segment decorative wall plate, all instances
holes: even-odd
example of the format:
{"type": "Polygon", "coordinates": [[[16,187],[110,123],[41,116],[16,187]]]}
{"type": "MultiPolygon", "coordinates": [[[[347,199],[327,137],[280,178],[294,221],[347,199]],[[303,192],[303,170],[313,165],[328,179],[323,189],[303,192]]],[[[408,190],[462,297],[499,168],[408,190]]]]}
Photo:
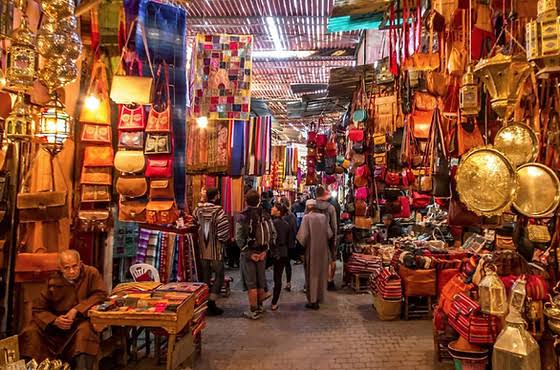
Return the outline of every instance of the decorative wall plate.
{"type": "Polygon", "coordinates": [[[514,122],[503,127],[499,130],[495,138],[494,143],[495,148],[502,152],[511,160],[513,165],[516,167],[535,160],[538,154],[538,140],[533,130],[525,124],[520,122],[514,122]]]}
{"type": "Polygon", "coordinates": [[[509,159],[501,152],[491,146],[475,147],[462,157],[457,170],[456,178],[457,188],[461,201],[472,211],[481,216],[485,216],[489,217],[501,214],[509,209],[516,196],[518,185],[517,175],[513,166],[509,159]]]}
{"type": "Polygon", "coordinates": [[[560,182],[554,171],[545,165],[538,163],[528,163],[521,166],[517,169],[517,173],[519,181],[519,187],[517,195],[513,205],[517,211],[526,216],[531,217],[544,217],[548,216],[556,209],[560,202],[560,182]]]}

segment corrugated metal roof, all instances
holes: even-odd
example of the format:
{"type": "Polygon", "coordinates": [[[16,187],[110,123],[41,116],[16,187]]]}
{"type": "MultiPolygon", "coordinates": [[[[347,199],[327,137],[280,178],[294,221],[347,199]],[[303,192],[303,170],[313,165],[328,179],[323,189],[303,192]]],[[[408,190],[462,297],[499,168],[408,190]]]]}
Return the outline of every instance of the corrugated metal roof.
{"type": "MultiPolygon", "coordinates": [[[[271,51],[276,49],[267,25],[266,17],[274,17],[283,49],[290,51],[322,51],[328,49],[354,49],[360,38],[359,32],[335,33],[327,33],[327,25],[334,0],[190,0],[184,5],[188,12],[187,27],[190,38],[199,33],[251,34],[255,36],[254,51],[271,51]]],[[[316,83],[325,84],[329,82],[329,72],[331,68],[348,67],[355,64],[353,54],[342,56],[322,53],[321,56],[296,59],[253,58],[253,74],[252,97],[269,101],[269,107],[279,121],[286,124],[291,123],[297,125],[308,120],[288,120],[286,104],[300,99],[301,95],[293,94],[290,84],[316,83]]]]}

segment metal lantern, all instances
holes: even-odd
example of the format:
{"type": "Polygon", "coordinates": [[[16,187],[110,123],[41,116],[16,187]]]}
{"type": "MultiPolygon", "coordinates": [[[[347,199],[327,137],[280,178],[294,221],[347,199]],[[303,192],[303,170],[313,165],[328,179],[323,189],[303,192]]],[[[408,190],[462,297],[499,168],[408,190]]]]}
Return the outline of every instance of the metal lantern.
{"type": "Polygon", "coordinates": [[[556,0],[539,0],[537,7],[537,19],[529,21],[526,25],[526,41],[527,59],[535,63],[538,69],[537,77],[542,78],[548,78],[553,75],[558,76],[560,73],[560,17],[558,13],[556,0]]]}
{"type": "Polygon", "coordinates": [[[13,17],[14,4],[7,0],[0,0],[0,37],[7,37],[12,33],[13,17]]]}
{"type": "Polygon", "coordinates": [[[61,151],[66,139],[72,135],[73,125],[73,119],[65,110],[64,106],[56,95],[50,101],[47,105],[42,108],[40,114],[39,125],[36,136],[47,151],[54,155],[61,151]]]}
{"type": "Polygon", "coordinates": [[[8,51],[8,55],[7,82],[9,86],[17,90],[23,91],[32,86],[35,78],[35,73],[38,59],[35,47],[35,34],[29,29],[26,17],[22,17],[21,25],[11,34],[11,45],[8,51]]]}
{"type": "Polygon", "coordinates": [[[502,316],[506,314],[508,310],[507,303],[507,295],[505,287],[503,283],[496,273],[495,268],[490,268],[485,271],[486,274],[479,284],[479,302],[481,307],[481,311],[485,313],[498,316],[502,316]]]}
{"type": "Polygon", "coordinates": [[[472,71],[472,67],[469,65],[465,74],[463,75],[461,87],[459,93],[460,103],[460,107],[462,115],[467,116],[473,116],[478,114],[480,107],[479,99],[478,84],[475,76],[472,71]]]}
{"type": "Polygon", "coordinates": [[[525,81],[529,77],[532,67],[523,56],[515,55],[517,56],[505,55],[500,52],[490,59],[481,59],[474,69],[475,75],[480,78],[489,94],[491,98],[491,108],[506,122],[513,112],[514,107],[519,102],[521,90],[525,81]]]}
{"type": "Polygon", "coordinates": [[[23,94],[18,94],[16,101],[11,112],[5,121],[5,130],[6,138],[11,141],[27,141],[32,139],[35,129],[35,120],[29,106],[25,103],[23,94]]]}

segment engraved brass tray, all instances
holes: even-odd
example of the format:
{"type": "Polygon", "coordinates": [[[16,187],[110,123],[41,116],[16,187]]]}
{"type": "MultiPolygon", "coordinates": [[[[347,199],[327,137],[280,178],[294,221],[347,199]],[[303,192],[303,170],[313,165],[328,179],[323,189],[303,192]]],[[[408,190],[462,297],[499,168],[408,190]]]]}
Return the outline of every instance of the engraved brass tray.
{"type": "Polygon", "coordinates": [[[544,217],[548,216],[556,209],[560,202],[560,182],[554,171],[545,165],[538,163],[528,163],[521,166],[517,169],[519,181],[519,190],[513,205],[517,211],[526,216],[531,217],[544,217]]]}
{"type": "Polygon", "coordinates": [[[515,167],[519,166],[526,163],[535,161],[538,154],[538,140],[534,132],[530,127],[523,123],[517,122],[505,126],[500,129],[495,137],[494,144],[495,148],[504,153],[511,161],[515,167]]]}
{"type": "Polygon", "coordinates": [[[509,209],[517,193],[518,183],[517,175],[514,167],[507,157],[501,152],[490,146],[485,146],[472,149],[462,157],[457,170],[456,178],[457,188],[461,201],[472,211],[478,215],[490,217],[500,215],[509,209]]]}

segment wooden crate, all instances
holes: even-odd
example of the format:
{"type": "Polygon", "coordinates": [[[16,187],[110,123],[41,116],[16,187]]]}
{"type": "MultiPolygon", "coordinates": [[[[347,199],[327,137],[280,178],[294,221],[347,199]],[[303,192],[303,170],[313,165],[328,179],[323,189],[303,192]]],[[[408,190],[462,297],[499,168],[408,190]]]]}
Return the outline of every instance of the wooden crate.
{"type": "Polygon", "coordinates": [[[351,286],[355,293],[367,293],[369,290],[369,281],[371,274],[369,273],[354,273],[351,277],[351,286]]]}

